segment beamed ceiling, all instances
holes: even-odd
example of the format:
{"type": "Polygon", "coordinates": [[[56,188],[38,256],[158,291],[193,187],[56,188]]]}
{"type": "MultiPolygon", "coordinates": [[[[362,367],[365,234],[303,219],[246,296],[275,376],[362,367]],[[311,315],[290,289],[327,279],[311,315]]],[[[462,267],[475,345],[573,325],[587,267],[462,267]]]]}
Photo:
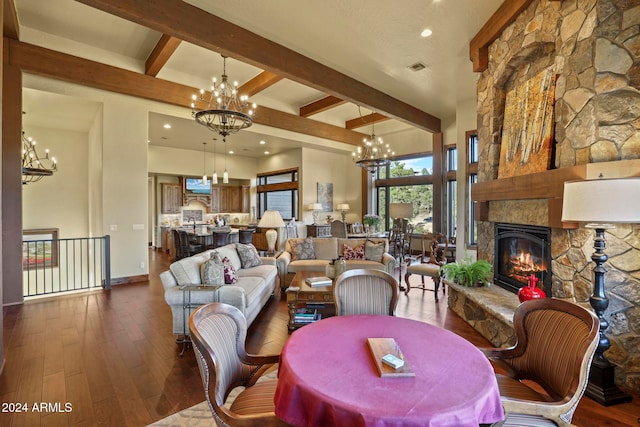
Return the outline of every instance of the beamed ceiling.
{"type": "Polygon", "coordinates": [[[98,105],[95,101],[71,97],[63,85],[71,83],[157,101],[172,108],[150,108],[149,143],[202,151],[202,142],[211,140],[216,135],[191,120],[189,106],[191,94],[222,73],[222,55],[227,55],[227,75],[241,84],[241,90],[260,106],[253,126],[231,138],[238,154],[258,157],[266,148],[273,154],[305,144],[324,144],[334,140],[333,149],[353,149],[370,131],[373,117],[377,135],[383,136],[419,128],[421,132],[440,133],[443,122],[455,121],[456,105],[475,99],[476,73],[486,62],[486,48],[499,29],[532,0],[403,0],[396,2],[377,0],[280,1],[238,0],[78,0],[6,0],[4,29],[9,61],[25,71],[23,103],[25,124],[81,130],[89,125],[98,105]],[[433,36],[424,39],[419,36],[424,27],[433,30],[433,36]],[[415,63],[425,65],[419,72],[410,69],[415,63]],[[161,126],[170,122],[173,127],[169,132],[161,126]]]}

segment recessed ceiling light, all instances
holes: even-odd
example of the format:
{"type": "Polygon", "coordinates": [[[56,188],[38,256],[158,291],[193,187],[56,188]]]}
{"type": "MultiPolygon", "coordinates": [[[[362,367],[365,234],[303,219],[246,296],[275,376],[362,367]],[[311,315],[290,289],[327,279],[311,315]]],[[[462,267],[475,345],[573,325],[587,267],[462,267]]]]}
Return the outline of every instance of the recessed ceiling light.
{"type": "Polygon", "coordinates": [[[263,140],[260,140],[259,144],[263,145],[267,143],[263,140]]]}
{"type": "Polygon", "coordinates": [[[163,127],[166,129],[170,129],[171,127],[171,125],[167,123],[166,125],[165,123],[163,127]]]}
{"type": "Polygon", "coordinates": [[[432,30],[427,28],[423,30],[420,35],[424,38],[431,36],[433,32],[432,31],[432,30]]]}
{"type": "Polygon", "coordinates": [[[232,154],[234,154],[234,152],[235,151],[231,150],[227,153],[232,154]]]}
{"type": "Polygon", "coordinates": [[[425,69],[426,67],[427,66],[420,62],[418,62],[408,66],[408,68],[415,72],[425,69]]]}
{"type": "Polygon", "coordinates": [[[269,151],[265,151],[264,153],[265,155],[269,155],[269,151]]]}

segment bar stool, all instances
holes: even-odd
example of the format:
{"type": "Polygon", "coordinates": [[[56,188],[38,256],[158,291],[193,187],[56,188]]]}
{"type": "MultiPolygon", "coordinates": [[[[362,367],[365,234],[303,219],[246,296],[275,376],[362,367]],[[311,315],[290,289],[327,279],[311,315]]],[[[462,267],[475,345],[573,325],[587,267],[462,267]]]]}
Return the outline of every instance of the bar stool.
{"type": "Polygon", "coordinates": [[[212,247],[215,248],[226,245],[228,242],[230,231],[215,231],[211,234],[213,234],[213,243],[212,247]]]}
{"type": "Polygon", "coordinates": [[[252,228],[248,228],[246,229],[240,229],[239,232],[239,243],[244,244],[248,244],[252,243],[252,239],[254,231],[256,230],[252,228]]]}

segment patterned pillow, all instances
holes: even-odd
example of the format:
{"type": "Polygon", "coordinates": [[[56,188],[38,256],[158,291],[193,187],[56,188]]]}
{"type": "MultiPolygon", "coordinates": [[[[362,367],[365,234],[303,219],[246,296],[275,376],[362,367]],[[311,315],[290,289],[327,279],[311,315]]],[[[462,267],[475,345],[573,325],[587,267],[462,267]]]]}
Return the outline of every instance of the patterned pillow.
{"type": "Polygon", "coordinates": [[[365,243],[365,259],[378,262],[382,262],[383,257],[385,248],[385,242],[378,242],[378,243],[368,240],[365,243]]]}
{"type": "Polygon", "coordinates": [[[237,272],[229,258],[224,257],[222,262],[224,269],[224,278],[225,284],[234,284],[237,282],[238,278],[237,272]]]}
{"type": "Polygon", "coordinates": [[[346,244],[343,244],[343,258],[346,260],[365,260],[365,251],[364,244],[356,246],[352,248],[346,244]]]}
{"type": "Polygon", "coordinates": [[[262,264],[262,262],[256,248],[253,244],[244,244],[236,243],[236,249],[240,258],[243,269],[258,266],[262,264]]]}
{"type": "Polygon", "coordinates": [[[210,259],[201,265],[201,283],[206,286],[221,285],[225,283],[224,276],[224,267],[221,259],[217,251],[213,251],[210,255],[210,259]]]}
{"type": "Polygon", "coordinates": [[[312,238],[307,238],[297,241],[292,241],[290,242],[292,254],[292,260],[298,260],[315,259],[316,257],[315,251],[312,238]]]}

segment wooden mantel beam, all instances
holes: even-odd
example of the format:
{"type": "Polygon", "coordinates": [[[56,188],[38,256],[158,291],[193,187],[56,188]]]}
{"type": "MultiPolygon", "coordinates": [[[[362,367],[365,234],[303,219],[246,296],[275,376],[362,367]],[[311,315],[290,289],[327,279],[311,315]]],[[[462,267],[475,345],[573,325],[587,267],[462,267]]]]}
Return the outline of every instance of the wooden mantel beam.
{"type": "MultiPolygon", "coordinates": [[[[473,64],[473,72],[481,72],[487,69],[488,65],[488,49],[491,43],[498,38],[505,28],[513,22],[520,14],[533,0],[506,0],[498,9],[470,42],[470,58],[473,64]]],[[[561,0],[550,0],[553,1],[563,1],[561,0]]]]}
{"type": "MultiPolygon", "coordinates": [[[[192,94],[197,93],[198,89],[139,73],[123,69],[10,39],[4,38],[9,63],[26,72],[86,86],[188,108],[191,101],[192,94]]],[[[255,123],[358,146],[367,135],[339,127],[261,106],[258,115],[254,118],[255,123]]]]}
{"type": "Polygon", "coordinates": [[[183,1],[175,0],[158,0],[150,1],[128,0],[75,0],[81,3],[94,7],[108,13],[216,52],[226,55],[337,97],[382,113],[390,117],[436,134],[441,131],[441,123],[440,119],[386,94],[319,62],[204,11],[183,1]]]}

